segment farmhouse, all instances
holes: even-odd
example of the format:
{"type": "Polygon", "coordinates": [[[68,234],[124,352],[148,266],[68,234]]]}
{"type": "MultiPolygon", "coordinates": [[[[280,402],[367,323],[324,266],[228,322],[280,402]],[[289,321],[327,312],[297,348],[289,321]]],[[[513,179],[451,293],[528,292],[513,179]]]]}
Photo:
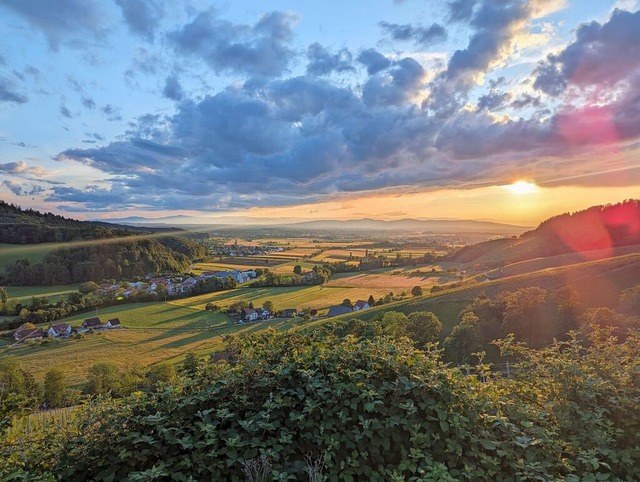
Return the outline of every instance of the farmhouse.
{"type": "Polygon", "coordinates": [[[41,328],[33,328],[19,327],[14,333],[14,339],[17,341],[28,339],[42,338],[45,334],[41,328]]]}
{"type": "Polygon", "coordinates": [[[65,323],[57,324],[52,326],[47,330],[47,334],[53,337],[58,337],[60,336],[65,337],[70,335],[72,330],[72,325],[65,323]]]}
{"type": "Polygon", "coordinates": [[[121,328],[122,326],[120,321],[118,318],[114,318],[107,321],[107,322],[105,325],[105,327],[109,329],[114,328],[121,328]]]}
{"type": "Polygon", "coordinates": [[[370,308],[370,306],[367,301],[362,300],[358,300],[354,305],[354,306],[353,310],[356,311],[364,310],[370,308]]]}
{"type": "Polygon", "coordinates": [[[256,310],[251,308],[245,308],[244,311],[245,315],[245,319],[248,321],[254,321],[258,319],[258,314],[256,310]]]}
{"type": "Polygon", "coordinates": [[[286,318],[293,318],[297,316],[297,309],[283,309],[281,312],[281,317],[286,318]]]}
{"type": "Polygon", "coordinates": [[[95,328],[99,328],[103,326],[99,317],[93,317],[84,320],[81,326],[86,329],[95,328]]]}
{"type": "Polygon", "coordinates": [[[353,311],[350,307],[342,305],[334,305],[336,306],[331,306],[326,316],[328,317],[332,317],[341,315],[352,312],[353,311]]]}

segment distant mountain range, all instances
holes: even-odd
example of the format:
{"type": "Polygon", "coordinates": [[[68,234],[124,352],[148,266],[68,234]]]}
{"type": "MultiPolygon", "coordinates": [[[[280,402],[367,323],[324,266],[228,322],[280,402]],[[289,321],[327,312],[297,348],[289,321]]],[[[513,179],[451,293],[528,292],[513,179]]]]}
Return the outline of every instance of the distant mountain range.
{"type": "Polygon", "coordinates": [[[521,226],[488,221],[449,219],[439,219],[423,220],[410,218],[386,221],[367,218],[351,220],[322,220],[299,222],[285,218],[278,220],[265,220],[260,218],[236,217],[223,218],[216,220],[204,221],[200,218],[181,215],[157,218],[129,217],[108,220],[110,222],[140,226],[158,226],[203,227],[207,225],[218,228],[225,227],[246,228],[257,227],[278,227],[290,229],[313,230],[402,231],[416,231],[445,234],[458,233],[493,233],[505,235],[519,235],[532,228],[529,226],[521,226]],[[238,225],[239,220],[244,223],[238,225]]]}

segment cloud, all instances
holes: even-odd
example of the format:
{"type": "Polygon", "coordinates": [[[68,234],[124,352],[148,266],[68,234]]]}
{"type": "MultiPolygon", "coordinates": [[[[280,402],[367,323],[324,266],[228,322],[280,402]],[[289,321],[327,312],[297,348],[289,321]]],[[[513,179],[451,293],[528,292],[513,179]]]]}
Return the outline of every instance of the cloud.
{"type": "Polygon", "coordinates": [[[375,74],[387,68],[391,65],[391,61],[385,56],[379,52],[374,49],[368,49],[361,52],[356,60],[361,63],[367,67],[367,71],[369,75],[375,74]]]}
{"type": "Polygon", "coordinates": [[[386,74],[377,74],[369,78],[363,88],[363,99],[366,105],[395,105],[404,103],[412,99],[424,89],[424,80],[425,72],[423,67],[416,61],[412,58],[408,57],[398,62],[395,67],[386,74]]]}
{"type": "Polygon", "coordinates": [[[479,110],[486,110],[491,111],[498,110],[505,107],[508,103],[511,98],[511,94],[507,92],[502,92],[490,91],[490,93],[483,95],[479,97],[477,106],[479,110]]]}
{"type": "Polygon", "coordinates": [[[94,37],[98,37],[104,33],[105,25],[105,14],[97,8],[98,3],[81,0],[4,0],[0,6],[7,8],[21,17],[34,27],[42,31],[46,37],[51,48],[57,50],[59,46],[64,40],[73,38],[78,39],[88,34],[94,37]]]}
{"type": "Polygon", "coordinates": [[[569,85],[583,89],[594,85],[601,89],[608,89],[625,78],[635,70],[640,68],[640,57],[637,53],[637,47],[640,43],[640,11],[633,13],[621,10],[615,10],[608,21],[603,24],[596,22],[581,25],[576,31],[575,40],[559,53],[550,55],[536,68],[534,88],[553,96],[561,95],[569,85]]]}
{"type": "Polygon", "coordinates": [[[28,102],[29,98],[24,94],[15,89],[15,85],[12,81],[4,77],[0,77],[0,102],[9,102],[19,104],[23,104],[28,102]]]}
{"type": "Polygon", "coordinates": [[[184,93],[183,89],[176,74],[175,73],[170,75],[166,78],[165,85],[163,91],[163,95],[167,98],[172,100],[179,101],[183,99],[184,93]]]}
{"type": "Polygon", "coordinates": [[[88,97],[82,97],[82,100],[81,100],[84,107],[90,110],[94,110],[96,107],[97,106],[94,100],[88,97]]]}
{"type": "Polygon", "coordinates": [[[63,104],[62,103],[59,107],[59,113],[64,117],[71,119],[73,118],[73,116],[69,109],[63,104]]]}
{"type": "Polygon", "coordinates": [[[391,35],[394,40],[407,41],[412,41],[420,46],[427,47],[439,42],[447,40],[447,33],[444,27],[436,23],[434,23],[428,27],[420,26],[416,26],[409,24],[396,24],[383,21],[378,24],[386,31],[391,35]]]}
{"type": "Polygon", "coordinates": [[[472,17],[474,8],[478,0],[456,0],[449,2],[449,22],[462,22],[469,21],[472,17]]]}
{"type": "Polygon", "coordinates": [[[120,108],[109,104],[107,104],[100,108],[101,111],[109,121],[118,121],[122,120],[120,113],[120,108]]]}
{"type": "Polygon", "coordinates": [[[164,3],[158,0],[114,0],[117,5],[121,8],[124,18],[131,32],[149,41],[153,41],[156,30],[164,15],[164,3]]]}
{"type": "Polygon", "coordinates": [[[40,186],[32,185],[29,187],[26,185],[22,185],[10,180],[5,180],[1,182],[5,187],[18,196],[30,196],[40,194],[46,190],[40,186]]]}
{"type": "Polygon", "coordinates": [[[26,172],[28,168],[27,164],[23,161],[13,162],[8,163],[0,164],[0,172],[11,174],[18,174],[26,172]]]}
{"type": "Polygon", "coordinates": [[[324,47],[318,43],[315,43],[310,45],[307,51],[307,56],[309,60],[307,67],[307,72],[312,75],[316,75],[320,76],[330,74],[334,72],[340,73],[345,72],[353,72],[355,69],[352,64],[352,56],[348,49],[342,49],[334,54],[330,52],[324,47]]]}
{"type": "Polygon", "coordinates": [[[278,76],[288,69],[289,65],[295,54],[291,46],[293,35],[292,28],[298,17],[291,13],[273,12],[266,14],[254,25],[235,24],[217,18],[213,10],[200,13],[190,22],[168,36],[179,53],[196,56],[202,59],[217,73],[236,73],[269,77],[278,76]]]}

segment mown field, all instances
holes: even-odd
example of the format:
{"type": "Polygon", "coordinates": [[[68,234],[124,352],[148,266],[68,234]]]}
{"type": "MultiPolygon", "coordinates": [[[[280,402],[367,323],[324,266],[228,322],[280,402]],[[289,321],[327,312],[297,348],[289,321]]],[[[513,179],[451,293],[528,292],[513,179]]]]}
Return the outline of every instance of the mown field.
{"type": "Polygon", "coordinates": [[[75,284],[73,285],[41,286],[30,286],[26,287],[22,286],[8,286],[5,288],[9,298],[18,299],[23,301],[35,296],[46,296],[51,301],[56,301],[72,292],[78,291],[79,284],[75,284]]]}
{"type": "Polygon", "coordinates": [[[412,275],[407,271],[401,271],[394,268],[376,270],[372,272],[356,273],[345,273],[333,275],[326,286],[333,287],[374,288],[386,289],[387,291],[399,292],[405,290],[409,291],[415,286],[419,286],[425,290],[429,290],[433,285],[448,283],[457,280],[454,275],[447,273],[412,275]]]}
{"type": "Polygon", "coordinates": [[[178,300],[171,303],[197,310],[203,310],[206,304],[210,302],[225,308],[238,301],[252,302],[256,307],[260,306],[266,301],[273,301],[276,310],[288,308],[308,308],[322,310],[328,309],[332,305],[339,304],[347,298],[354,302],[360,299],[367,300],[371,294],[377,299],[386,295],[391,290],[384,288],[333,287],[325,285],[317,286],[255,288],[243,287],[234,290],[178,300]]]}
{"type": "MultiPolygon", "coordinates": [[[[145,367],[161,362],[178,363],[187,351],[205,354],[218,350],[224,345],[219,334],[255,331],[272,326],[278,329],[285,329],[292,326],[292,321],[275,320],[245,325],[237,325],[230,323],[226,315],[219,313],[211,313],[197,308],[171,302],[125,305],[99,310],[97,314],[103,322],[114,317],[119,318],[125,328],[86,335],[80,339],[55,340],[43,343],[34,342],[8,348],[5,343],[0,354],[12,354],[19,357],[21,365],[40,380],[48,368],[58,366],[64,370],[71,384],[79,384],[85,381],[87,369],[96,362],[112,362],[124,367],[140,366],[145,367]]],[[[85,318],[96,315],[92,312],[62,320],[79,326],[85,318]]]]}

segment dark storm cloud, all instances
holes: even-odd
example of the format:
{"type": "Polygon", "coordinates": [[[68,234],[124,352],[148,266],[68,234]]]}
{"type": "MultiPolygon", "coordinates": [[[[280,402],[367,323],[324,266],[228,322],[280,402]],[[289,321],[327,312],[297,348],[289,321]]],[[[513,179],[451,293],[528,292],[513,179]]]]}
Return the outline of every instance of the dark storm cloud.
{"type": "Polygon", "coordinates": [[[117,5],[121,8],[124,18],[131,32],[149,41],[153,41],[155,33],[164,14],[164,7],[163,2],[156,0],[114,0],[117,5]]]}
{"type": "Polygon", "coordinates": [[[5,7],[22,17],[29,23],[43,32],[52,48],[57,49],[63,40],[73,38],[80,38],[88,33],[94,36],[99,36],[104,30],[104,15],[97,7],[97,3],[83,0],[3,0],[0,4],[0,8],[5,7]]]}
{"type": "Polygon", "coordinates": [[[516,109],[521,109],[527,107],[532,107],[537,108],[541,106],[542,104],[541,100],[539,96],[533,96],[529,94],[523,94],[523,95],[514,100],[510,103],[510,107],[516,109]]]}
{"type": "Polygon", "coordinates": [[[167,98],[172,100],[179,101],[183,99],[184,93],[183,89],[178,78],[176,74],[172,74],[166,78],[165,85],[163,91],[163,95],[167,98]]]}
{"type": "Polygon", "coordinates": [[[558,54],[550,56],[537,67],[534,87],[552,96],[560,95],[569,84],[584,88],[593,85],[610,87],[640,67],[640,56],[637,49],[640,44],[640,11],[634,13],[616,9],[608,21],[603,24],[596,22],[581,25],[576,32],[575,40],[558,54]]]}
{"type": "Polygon", "coordinates": [[[171,34],[170,38],[178,52],[193,55],[201,58],[218,73],[228,72],[262,76],[278,76],[286,70],[295,54],[291,46],[293,35],[292,28],[297,19],[292,13],[274,12],[266,14],[254,25],[241,25],[218,19],[213,11],[209,10],[198,14],[193,21],[185,25],[179,30],[171,34]]]}
{"type": "Polygon", "coordinates": [[[27,95],[17,90],[15,84],[9,79],[4,77],[0,77],[0,102],[9,102],[19,104],[23,104],[29,101],[27,95]]]}
{"type": "Polygon", "coordinates": [[[369,75],[375,74],[387,68],[391,65],[391,61],[385,56],[379,52],[374,49],[368,49],[361,52],[356,60],[361,63],[367,67],[367,71],[369,75]]]}
{"type": "Polygon", "coordinates": [[[434,23],[428,27],[418,25],[406,24],[394,24],[383,21],[378,24],[385,31],[395,40],[404,41],[411,41],[423,47],[427,47],[436,43],[447,40],[447,33],[444,27],[436,23],[434,23]]]}
{"type": "Polygon", "coordinates": [[[333,72],[351,72],[355,70],[352,64],[352,56],[348,49],[342,49],[335,53],[332,53],[324,47],[318,43],[311,44],[307,51],[307,56],[309,60],[307,67],[307,72],[312,75],[317,75],[319,76],[331,74],[333,72]]]}

